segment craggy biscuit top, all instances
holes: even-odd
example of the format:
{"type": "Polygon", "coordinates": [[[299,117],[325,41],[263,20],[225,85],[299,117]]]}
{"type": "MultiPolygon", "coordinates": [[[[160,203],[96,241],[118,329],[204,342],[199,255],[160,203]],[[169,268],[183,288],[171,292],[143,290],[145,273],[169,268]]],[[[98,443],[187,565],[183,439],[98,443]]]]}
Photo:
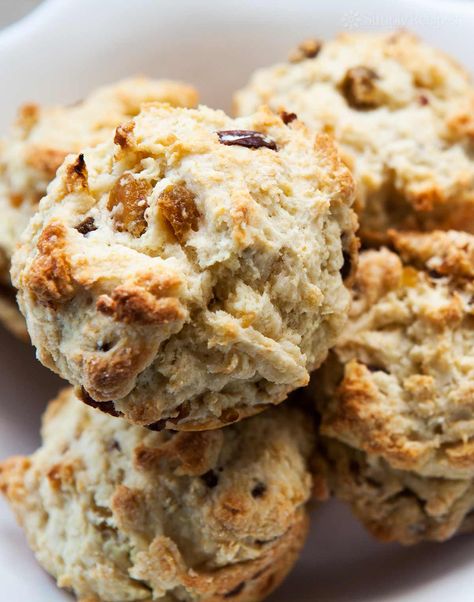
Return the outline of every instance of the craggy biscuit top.
{"type": "Polygon", "coordinates": [[[396,253],[386,249],[362,252],[356,277],[350,321],[324,368],[314,376],[312,385],[322,416],[322,434],[338,439],[375,457],[382,457],[393,468],[412,471],[425,476],[453,479],[474,477],[474,422],[472,414],[474,399],[474,283],[473,278],[474,236],[452,231],[427,234],[390,234],[396,253]]]}
{"type": "Polygon", "coordinates": [[[343,33],[332,41],[302,45],[288,63],[257,71],[248,85],[235,96],[235,110],[238,115],[248,114],[264,103],[277,110],[296,115],[314,129],[333,133],[357,179],[362,239],[368,242],[383,242],[388,228],[431,230],[435,228],[474,231],[474,87],[467,73],[447,56],[423,43],[409,32],[390,33],[343,33]]]}
{"type": "Polygon", "coordinates": [[[308,382],[308,371],[320,364],[344,324],[349,298],[343,279],[350,276],[356,253],[355,220],[352,210],[353,182],[327,135],[311,136],[301,123],[286,123],[265,108],[252,116],[234,120],[219,111],[175,109],[161,105],[149,105],[133,120],[118,127],[114,140],[66,160],[26,233],[13,265],[14,284],[20,289],[19,300],[41,361],[81,388],[86,402],[139,424],[190,429],[211,428],[235,421],[285,398],[289,391],[308,382]]]}
{"type": "Polygon", "coordinates": [[[329,492],[350,504],[355,514],[374,536],[384,541],[395,541],[405,544],[413,544],[425,541],[443,541],[458,533],[474,531],[474,480],[470,479],[449,479],[421,476],[409,471],[396,470],[379,457],[354,449],[334,439],[321,439],[315,462],[315,492],[323,500],[329,492]]]}
{"type": "Polygon", "coordinates": [[[11,257],[22,233],[31,217],[37,209],[39,200],[45,195],[48,184],[53,179],[58,168],[69,153],[78,152],[85,147],[94,145],[109,139],[116,127],[122,122],[128,120],[138,113],[143,103],[153,101],[166,102],[174,106],[184,106],[191,107],[197,105],[197,93],[191,86],[177,82],[136,77],[97,89],[79,103],[69,106],[44,107],[33,104],[24,105],[20,110],[16,124],[0,143],[0,211],[2,218],[0,222],[0,284],[6,288],[0,290],[0,321],[10,330],[22,338],[28,338],[23,318],[18,310],[11,291],[9,271],[11,257]]]}
{"type": "Polygon", "coordinates": [[[143,103],[154,101],[166,102],[174,106],[191,107],[197,105],[197,93],[191,86],[177,82],[136,77],[120,81],[114,84],[97,89],[83,100],[73,105],[45,107],[34,104],[25,105],[20,109],[16,123],[0,144],[0,208],[2,212],[2,221],[0,225],[0,246],[10,257],[20,235],[37,206],[39,199],[46,194],[47,185],[54,177],[58,168],[69,153],[76,153],[85,147],[93,146],[110,138],[112,132],[122,122],[130,119],[138,113],[143,103]]]}
{"type": "Polygon", "coordinates": [[[280,407],[222,430],[193,433],[153,432],[107,416],[80,403],[69,388],[50,404],[43,422],[43,445],[33,456],[8,460],[0,467],[0,486],[11,504],[39,561],[57,580],[59,586],[73,590],[79,599],[115,602],[142,600],[191,601],[259,601],[277,585],[292,565],[303,543],[307,525],[304,505],[310,494],[311,482],[308,466],[313,436],[304,415],[299,410],[280,407]]]}

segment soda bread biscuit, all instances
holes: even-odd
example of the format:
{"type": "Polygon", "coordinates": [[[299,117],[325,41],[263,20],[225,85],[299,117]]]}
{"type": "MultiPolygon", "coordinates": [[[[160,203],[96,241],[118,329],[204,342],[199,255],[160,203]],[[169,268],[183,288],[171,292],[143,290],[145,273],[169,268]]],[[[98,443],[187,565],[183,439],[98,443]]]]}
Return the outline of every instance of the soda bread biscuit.
{"type": "Polygon", "coordinates": [[[34,455],[7,460],[0,468],[0,486],[11,504],[41,565],[56,578],[59,586],[72,590],[79,600],[117,602],[140,600],[238,602],[261,600],[282,580],[294,562],[304,541],[307,528],[305,505],[311,490],[309,463],[314,437],[305,415],[297,409],[281,407],[221,430],[193,433],[165,431],[157,433],[108,416],[79,402],[68,388],[48,407],[42,429],[43,445],[34,455]]]}
{"type": "Polygon", "coordinates": [[[358,206],[362,241],[369,244],[385,242],[388,228],[425,230],[440,229],[458,229],[474,232],[474,88],[469,75],[448,56],[422,42],[415,35],[402,31],[393,33],[343,33],[331,41],[320,43],[314,41],[303,44],[289,62],[256,71],[248,85],[235,96],[236,115],[247,115],[266,103],[275,110],[283,110],[289,119],[300,118],[312,129],[333,133],[348,163],[352,168],[358,185],[358,206]]]}
{"type": "Polygon", "coordinates": [[[421,476],[451,479],[472,479],[474,475],[474,281],[474,236],[463,232],[436,232],[430,233],[389,233],[396,253],[386,249],[362,252],[355,282],[353,303],[349,323],[324,368],[313,377],[312,394],[316,397],[322,421],[321,434],[339,440],[374,457],[381,458],[393,469],[414,472],[421,476]]]}
{"type": "MultiPolygon", "coordinates": [[[[53,179],[58,168],[69,153],[77,153],[84,147],[92,146],[109,139],[116,127],[123,121],[128,120],[138,113],[142,104],[151,101],[167,102],[174,106],[191,107],[197,105],[197,93],[191,86],[167,80],[153,80],[142,77],[135,77],[98,89],[76,105],[44,107],[34,104],[25,105],[20,109],[16,123],[0,143],[0,211],[2,218],[0,222],[0,281],[6,285],[10,284],[9,274],[10,260],[20,236],[37,207],[39,200],[45,195],[48,184],[53,179]]],[[[20,314],[15,315],[16,305],[0,292],[0,320],[13,330],[20,331],[24,339],[28,336],[20,314]]]]}
{"type": "Polygon", "coordinates": [[[344,282],[355,262],[355,217],[350,207],[353,196],[353,181],[327,135],[310,135],[302,124],[287,124],[265,108],[250,117],[234,120],[205,106],[193,111],[150,104],[135,119],[117,128],[115,139],[66,160],[26,232],[15,258],[12,272],[30,334],[42,362],[81,389],[84,402],[143,426],[196,430],[220,427],[282,401],[291,390],[308,383],[309,371],[319,366],[344,326],[350,296],[344,282]]]}
{"type": "Polygon", "coordinates": [[[350,504],[354,513],[374,536],[383,541],[396,541],[406,545],[427,541],[443,541],[459,533],[468,532],[474,530],[474,479],[450,479],[431,477],[423,477],[411,471],[396,470],[380,457],[350,447],[334,439],[322,438],[315,462],[315,490],[323,500],[329,492],[350,504]]]}

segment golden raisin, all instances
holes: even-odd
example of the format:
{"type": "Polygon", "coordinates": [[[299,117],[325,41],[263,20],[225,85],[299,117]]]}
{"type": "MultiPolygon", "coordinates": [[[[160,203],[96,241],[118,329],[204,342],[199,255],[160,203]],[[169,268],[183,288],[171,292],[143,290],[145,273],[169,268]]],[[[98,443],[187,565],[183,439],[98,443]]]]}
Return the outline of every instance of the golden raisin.
{"type": "Polygon", "coordinates": [[[401,286],[406,287],[412,287],[416,285],[418,281],[418,272],[415,268],[408,266],[403,268],[402,276],[401,281],[401,286]]]}
{"type": "Polygon", "coordinates": [[[199,222],[200,214],[195,203],[195,196],[183,182],[170,186],[163,191],[159,198],[159,205],[162,215],[165,217],[178,241],[181,243],[185,240],[190,230],[197,231],[199,222]]]}
{"type": "Polygon", "coordinates": [[[322,47],[322,41],[315,39],[309,39],[302,42],[295,51],[292,52],[289,57],[289,61],[295,63],[303,61],[301,60],[316,58],[320,51],[322,47]]]}
{"type": "Polygon", "coordinates": [[[147,201],[147,197],[151,189],[150,183],[144,180],[137,179],[130,173],[126,173],[120,177],[112,189],[109,196],[107,207],[110,211],[114,210],[113,217],[117,230],[121,232],[126,231],[138,239],[145,232],[147,225],[144,215],[148,206],[147,201]]]}
{"type": "Polygon", "coordinates": [[[370,109],[375,108],[380,105],[380,95],[377,89],[376,82],[379,78],[378,74],[371,69],[363,66],[358,66],[348,70],[341,85],[342,92],[351,107],[357,109],[370,109]]]}

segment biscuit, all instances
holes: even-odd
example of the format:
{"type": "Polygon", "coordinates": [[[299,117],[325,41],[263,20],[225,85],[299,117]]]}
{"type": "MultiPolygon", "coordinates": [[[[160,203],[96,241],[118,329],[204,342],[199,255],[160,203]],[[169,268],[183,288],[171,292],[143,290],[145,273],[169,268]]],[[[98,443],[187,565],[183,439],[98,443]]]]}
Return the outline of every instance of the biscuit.
{"type": "Polygon", "coordinates": [[[322,438],[315,461],[316,491],[323,492],[323,500],[328,491],[342,500],[350,504],[354,513],[375,537],[385,542],[394,541],[407,545],[427,541],[443,541],[457,534],[474,531],[474,481],[470,479],[450,479],[420,476],[414,472],[396,470],[381,458],[350,447],[334,439],[322,438]]]}
{"type": "Polygon", "coordinates": [[[238,116],[248,114],[264,103],[293,119],[297,116],[314,129],[325,131],[334,135],[347,162],[352,168],[358,185],[358,208],[361,227],[360,236],[365,244],[375,244],[387,242],[386,232],[391,227],[404,230],[460,229],[474,233],[474,88],[469,75],[448,56],[422,42],[415,35],[403,31],[394,33],[344,33],[329,42],[303,44],[289,62],[256,71],[248,85],[235,96],[235,111],[238,116]]]}
{"type": "Polygon", "coordinates": [[[82,390],[82,400],[137,424],[188,430],[212,429],[238,420],[283,400],[291,390],[308,383],[310,370],[321,364],[345,323],[350,296],[345,284],[355,262],[355,217],[350,207],[353,197],[353,181],[328,135],[311,136],[302,124],[287,124],[265,108],[252,116],[236,120],[204,106],[195,111],[150,104],[135,119],[117,128],[115,139],[66,160],[26,232],[15,257],[12,274],[33,343],[42,362],[82,390]]]}
{"type": "Polygon", "coordinates": [[[365,251],[361,255],[354,286],[353,301],[349,323],[324,367],[312,377],[311,389],[321,415],[321,431],[323,435],[337,439],[374,457],[381,458],[394,469],[414,472],[421,476],[451,479],[472,479],[474,475],[474,419],[472,410],[474,399],[474,236],[463,232],[399,233],[391,231],[390,235],[395,252],[386,249],[365,251]]]}
{"type": "Polygon", "coordinates": [[[287,407],[279,407],[225,429],[194,433],[166,431],[157,433],[105,415],[79,402],[68,388],[48,408],[43,421],[43,445],[34,455],[7,460],[0,468],[0,487],[9,501],[39,562],[57,581],[59,586],[72,590],[80,600],[118,602],[125,600],[248,601],[256,602],[266,596],[284,577],[293,564],[304,541],[308,522],[304,505],[312,491],[309,464],[314,436],[302,411],[287,407]]]}
{"type": "MultiPolygon", "coordinates": [[[[138,113],[142,104],[151,101],[167,102],[174,106],[194,107],[197,103],[197,93],[191,86],[167,80],[154,80],[137,77],[123,80],[117,83],[95,90],[84,100],[72,106],[43,107],[33,104],[24,105],[20,110],[15,124],[7,135],[0,143],[0,210],[2,217],[0,224],[0,280],[8,285],[10,260],[20,236],[37,207],[39,201],[46,193],[46,188],[55,175],[57,169],[69,153],[77,153],[84,147],[92,146],[110,138],[111,134],[120,123],[128,120],[138,113]]],[[[28,337],[21,315],[14,304],[2,297],[0,304],[0,320],[13,331],[19,331],[23,338],[28,337]]]]}

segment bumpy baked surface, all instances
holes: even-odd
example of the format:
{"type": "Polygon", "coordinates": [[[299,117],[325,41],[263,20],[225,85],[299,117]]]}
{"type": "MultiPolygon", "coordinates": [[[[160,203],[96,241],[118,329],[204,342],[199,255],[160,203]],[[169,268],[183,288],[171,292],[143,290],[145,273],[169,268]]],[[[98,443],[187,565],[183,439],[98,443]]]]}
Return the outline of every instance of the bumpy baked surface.
{"type": "Polygon", "coordinates": [[[458,533],[474,530],[474,483],[472,479],[449,479],[419,476],[414,472],[396,470],[380,458],[350,447],[334,439],[321,439],[315,463],[316,491],[323,500],[329,492],[350,504],[355,514],[374,536],[384,541],[395,541],[405,544],[413,544],[428,540],[443,541],[458,533]]]}
{"type": "Polygon", "coordinates": [[[236,421],[284,399],[289,391],[308,382],[308,372],[322,362],[345,322],[349,298],[343,279],[349,274],[355,251],[352,179],[327,135],[311,136],[302,124],[287,124],[265,108],[251,117],[234,120],[212,109],[189,110],[150,105],[134,120],[118,128],[114,140],[66,160],[27,230],[13,265],[14,284],[20,289],[19,301],[41,361],[83,390],[83,400],[139,424],[182,429],[205,429],[236,421]]]}
{"type": "Polygon", "coordinates": [[[409,32],[386,33],[345,33],[328,42],[303,44],[288,63],[257,71],[248,84],[235,98],[235,110],[238,115],[248,114],[264,103],[275,109],[295,114],[313,128],[333,133],[353,170],[358,184],[359,208],[362,240],[369,243],[385,241],[387,228],[430,230],[435,228],[474,231],[474,87],[467,73],[449,57],[423,43],[409,32]]]}
{"type": "Polygon", "coordinates": [[[304,505],[310,494],[311,480],[308,463],[314,438],[303,413],[296,409],[280,407],[222,430],[193,433],[153,432],[105,415],[79,402],[68,388],[48,407],[43,424],[43,446],[31,457],[9,459],[1,466],[0,484],[25,531],[30,544],[42,566],[57,579],[59,586],[72,589],[80,600],[116,602],[141,600],[192,601],[258,601],[279,583],[293,564],[305,538],[307,523],[304,505]]]}
{"type": "Polygon", "coordinates": [[[474,421],[472,412],[474,394],[474,237],[464,232],[438,232],[430,234],[390,233],[396,253],[386,249],[362,252],[356,277],[350,321],[324,368],[314,376],[312,386],[322,417],[322,433],[385,460],[393,468],[416,472],[420,475],[453,479],[474,477],[474,421]]]}
{"type": "MultiPolygon", "coordinates": [[[[130,78],[96,90],[81,102],[70,106],[43,107],[35,104],[27,104],[20,109],[16,123],[0,143],[0,211],[2,218],[0,222],[0,281],[9,286],[9,272],[10,259],[21,234],[37,208],[39,200],[45,195],[47,186],[54,177],[58,168],[69,153],[78,153],[82,148],[95,145],[108,139],[119,124],[135,116],[143,103],[153,101],[167,102],[174,106],[191,107],[197,105],[197,93],[191,86],[167,80],[153,80],[145,78],[130,78]]],[[[16,316],[14,312],[15,306],[0,292],[0,318],[7,326],[17,330],[20,324],[26,337],[26,332],[20,313],[16,316]]]]}

